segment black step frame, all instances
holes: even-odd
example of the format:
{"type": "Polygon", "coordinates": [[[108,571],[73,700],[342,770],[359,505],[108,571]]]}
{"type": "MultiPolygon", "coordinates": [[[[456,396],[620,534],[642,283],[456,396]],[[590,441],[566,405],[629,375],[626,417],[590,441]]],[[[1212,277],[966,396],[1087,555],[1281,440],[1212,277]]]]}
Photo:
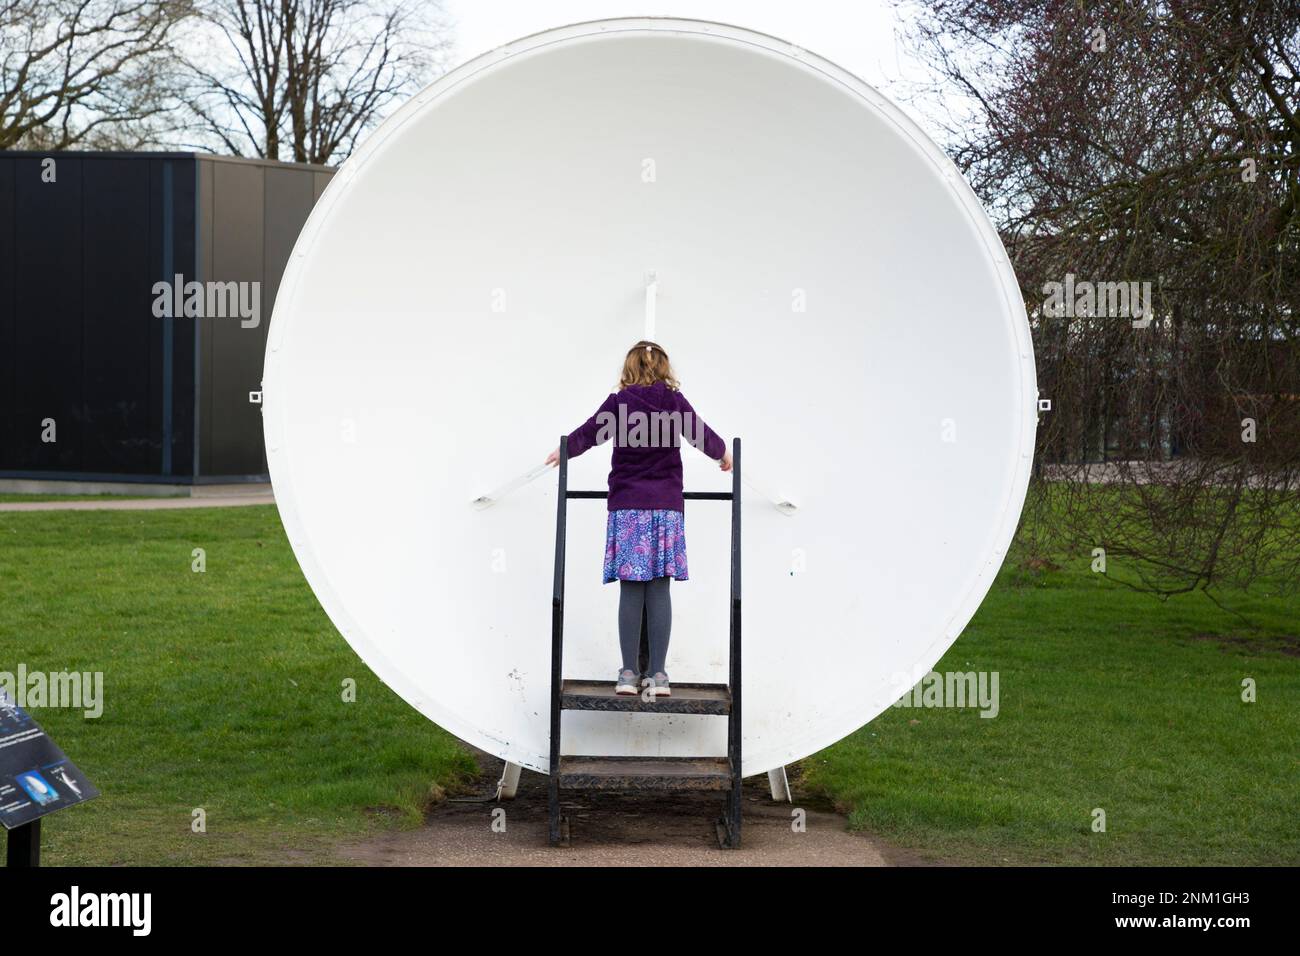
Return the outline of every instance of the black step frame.
{"type": "MultiPolygon", "coordinates": [[[[732,492],[684,492],[686,500],[727,500],[731,502],[731,542],[729,672],[730,707],[728,715],[727,758],[731,779],[724,812],[717,825],[720,844],[725,848],[740,847],[742,813],[741,790],[742,743],[741,714],[741,440],[734,437],[732,444],[732,492]]],[[[567,505],[569,499],[608,499],[607,491],[569,490],[567,436],[560,436],[559,454],[555,562],[553,590],[550,730],[550,774],[548,779],[549,841],[553,846],[564,842],[558,769],[560,765],[563,680],[563,642],[567,505]]]]}

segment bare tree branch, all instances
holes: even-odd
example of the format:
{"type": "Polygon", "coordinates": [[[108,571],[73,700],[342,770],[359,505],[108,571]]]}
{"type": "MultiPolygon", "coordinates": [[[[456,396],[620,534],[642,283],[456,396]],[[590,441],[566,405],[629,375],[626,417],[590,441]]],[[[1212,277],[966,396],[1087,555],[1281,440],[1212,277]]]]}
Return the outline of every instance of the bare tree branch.
{"type": "Polygon", "coordinates": [[[955,90],[972,119],[945,127],[955,159],[997,219],[1017,271],[1035,339],[1040,390],[1054,401],[1038,432],[1039,477],[1031,495],[1032,524],[1057,547],[1124,557],[1134,585],[1163,595],[1267,578],[1285,588],[1300,584],[1300,196],[1300,6],[1259,0],[924,0],[903,4],[917,13],[910,38],[951,98],[955,90]],[[1107,308],[1057,310],[1047,299],[1068,278],[1081,283],[1150,283],[1154,309],[1145,328],[1107,308]]]}
{"type": "Polygon", "coordinates": [[[168,75],[173,57],[170,43],[178,25],[193,13],[190,0],[1,0],[0,5],[0,148],[65,149],[74,146],[104,146],[124,137],[130,142],[151,137],[152,122],[171,110],[168,75]]]}
{"type": "Polygon", "coordinates": [[[335,164],[347,157],[362,134],[379,121],[385,111],[422,87],[443,64],[451,42],[438,4],[404,0],[202,0],[201,14],[230,56],[230,67],[221,71],[205,65],[211,61],[211,49],[204,45],[188,58],[192,78],[191,109],[198,134],[215,139],[226,152],[307,163],[335,164]]]}

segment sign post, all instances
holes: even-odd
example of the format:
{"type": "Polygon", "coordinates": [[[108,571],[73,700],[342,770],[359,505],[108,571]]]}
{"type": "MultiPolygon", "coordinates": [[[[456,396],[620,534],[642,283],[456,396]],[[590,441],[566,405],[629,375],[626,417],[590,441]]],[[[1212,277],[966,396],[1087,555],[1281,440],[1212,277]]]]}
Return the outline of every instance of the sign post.
{"type": "Polygon", "coordinates": [[[41,822],[39,818],[9,831],[6,861],[7,867],[39,867],[41,822]]]}

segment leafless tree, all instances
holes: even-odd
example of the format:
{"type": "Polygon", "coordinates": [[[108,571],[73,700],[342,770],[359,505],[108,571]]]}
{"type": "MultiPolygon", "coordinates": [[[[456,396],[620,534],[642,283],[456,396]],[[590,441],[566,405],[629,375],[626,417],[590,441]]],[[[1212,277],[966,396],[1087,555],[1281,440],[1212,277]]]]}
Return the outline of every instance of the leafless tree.
{"type": "Polygon", "coordinates": [[[380,119],[387,108],[421,87],[442,65],[450,43],[439,3],[410,0],[199,0],[201,15],[210,30],[201,34],[187,59],[195,79],[189,102],[200,135],[214,140],[223,152],[322,165],[341,162],[351,151],[360,136],[380,119]]]}
{"type": "Polygon", "coordinates": [[[189,0],[0,0],[0,148],[66,149],[74,146],[97,147],[112,143],[133,144],[141,140],[172,105],[168,96],[169,43],[179,22],[191,12],[189,0]]]}
{"type": "Polygon", "coordinates": [[[912,38],[960,109],[945,130],[953,155],[996,218],[1018,273],[1035,340],[1040,388],[1054,403],[1039,429],[1039,479],[1031,495],[1032,525],[1058,545],[1085,552],[1099,546],[1137,572],[1128,583],[1163,594],[1267,578],[1286,588],[1300,583],[1300,20],[1300,3],[1267,0],[926,0],[904,5],[915,17],[912,38]],[[1152,312],[1143,318],[1081,299],[1081,308],[1057,309],[1050,293],[1070,282],[1151,284],[1152,312]]]}

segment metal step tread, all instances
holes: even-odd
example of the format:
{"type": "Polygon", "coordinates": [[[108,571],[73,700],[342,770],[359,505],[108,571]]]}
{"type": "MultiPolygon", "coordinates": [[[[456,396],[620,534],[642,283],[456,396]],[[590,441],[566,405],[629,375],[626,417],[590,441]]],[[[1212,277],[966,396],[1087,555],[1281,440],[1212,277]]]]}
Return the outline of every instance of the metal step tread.
{"type": "Polygon", "coordinates": [[[731,694],[726,684],[671,683],[672,696],[655,698],[650,702],[639,696],[618,696],[614,692],[615,683],[611,680],[565,680],[562,685],[560,707],[567,710],[676,713],[685,714],[726,715],[731,711],[731,694]]]}
{"type": "Polygon", "coordinates": [[[731,789],[732,779],[728,760],[724,757],[646,757],[565,755],[559,758],[558,786],[572,789],[615,790],[619,789],[676,791],[693,790],[726,791],[731,789]]]}

